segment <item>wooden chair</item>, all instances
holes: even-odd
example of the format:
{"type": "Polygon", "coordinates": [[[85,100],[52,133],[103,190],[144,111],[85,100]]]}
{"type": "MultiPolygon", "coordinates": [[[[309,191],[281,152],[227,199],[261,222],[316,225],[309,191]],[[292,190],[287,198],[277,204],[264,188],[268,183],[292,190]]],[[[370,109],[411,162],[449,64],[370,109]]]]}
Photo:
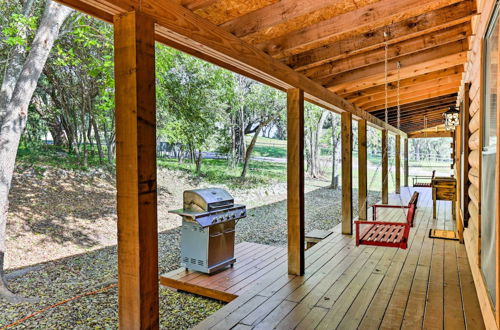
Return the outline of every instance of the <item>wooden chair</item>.
{"type": "Polygon", "coordinates": [[[417,176],[413,177],[413,187],[426,187],[428,188],[432,186],[432,181],[435,177],[435,170],[432,171],[432,175],[431,177],[425,176],[417,176]],[[425,180],[425,182],[421,182],[420,180],[425,180]],[[426,180],[431,179],[428,181],[426,180]]]}
{"type": "Polygon", "coordinates": [[[410,227],[413,227],[414,220],[419,194],[418,192],[414,192],[407,206],[387,205],[373,205],[373,221],[355,221],[356,229],[356,246],[359,246],[360,244],[367,245],[395,247],[406,249],[410,230],[410,227]],[[376,212],[377,208],[393,208],[408,209],[407,217],[405,222],[390,222],[376,221],[376,212]],[[360,231],[360,226],[364,225],[366,227],[362,233],[360,231]]]}

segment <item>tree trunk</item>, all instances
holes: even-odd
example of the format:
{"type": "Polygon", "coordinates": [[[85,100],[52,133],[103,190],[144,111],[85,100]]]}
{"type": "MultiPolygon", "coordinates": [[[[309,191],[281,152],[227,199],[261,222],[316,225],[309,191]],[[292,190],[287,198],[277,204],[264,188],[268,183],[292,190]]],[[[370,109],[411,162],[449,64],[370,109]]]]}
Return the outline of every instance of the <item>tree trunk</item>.
{"type": "MultiPolygon", "coordinates": [[[[5,69],[4,76],[0,90],[0,127],[2,124],[3,118],[6,114],[8,104],[10,101],[16,85],[20,73],[23,68],[23,62],[26,50],[25,48],[25,44],[19,43],[10,50],[9,57],[5,69]]],[[[29,17],[34,0],[29,0],[24,2],[22,12],[25,17],[29,17]]],[[[19,29],[18,37],[27,40],[26,31],[27,28],[23,27],[19,29]]]]}
{"type": "Polygon", "coordinates": [[[313,157],[313,174],[315,178],[319,177],[320,175],[320,157],[321,153],[320,146],[320,140],[322,135],[324,123],[330,113],[330,111],[324,111],[321,115],[321,116],[317,124],[315,134],[314,141],[315,143],[313,147],[314,148],[313,157]]]}
{"type": "Polygon", "coordinates": [[[96,143],[98,150],[100,164],[103,164],[104,159],[104,155],[102,147],[102,143],[101,141],[99,132],[97,124],[95,120],[95,117],[92,115],[91,117],[92,125],[94,133],[94,137],[96,141],[96,143]]]}
{"type": "Polygon", "coordinates": [[[243,166],[243,169],[241,174],[241,178],[245,178],[247,173],[249,161],[259,135],[262,129],[270,123],[273,119],[271,118],[264,122],[259,124],[253,136],[251,141],[246,150],[243,166]]]}
{"type": "MultiPolygon", "coordinates": [[[[2,269],[0,275],[3,275],[3,264],[5,253],[6,225],[8,210],[8,197],[12,181],[18,147],[21,135],[26,126],[28,115],[28,108],[39,78],[53,45],[59,34],[61,25],[73,10],[48,0],[40,24],[30,48],[30,51],[24,63],[12,93],[12,97],[6,108],[6,112],[0,127],[0,238],[0,265],[2,269]]],[[[2,276],[0,283],[0,294],[7,296],[12,295],[5,284],[2,276]]]]}
{"type": "Polygon", "coordinates": [[[197,151],[196,162],[196,172],[198,175],[201,171],[202,161],[202,151],[200,150],[197,151]]]}

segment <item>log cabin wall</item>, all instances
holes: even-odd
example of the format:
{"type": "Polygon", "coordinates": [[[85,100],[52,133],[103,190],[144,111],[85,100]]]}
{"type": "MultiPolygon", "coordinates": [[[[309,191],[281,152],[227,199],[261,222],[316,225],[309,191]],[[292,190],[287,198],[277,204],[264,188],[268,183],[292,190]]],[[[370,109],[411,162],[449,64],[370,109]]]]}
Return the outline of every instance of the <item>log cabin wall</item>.
{"type": "MultiPolygon", "coordinates": [[[[468,55],[468,61],[465,66],[460,95],[464,105],[464,111],[468,111],[470,120],[468,124],[469,136],[468,141],[463,147],[469,149],[463,155],[468,155],[468,159],[461,160],[468,163],[468,190],[468,212],[458,212],[459,221],[468,225],[464,232],[464,241],[477,290],[486,327],[493,329],[498,328],[498,317],[495,313],[495,309],[489,297],[481,270],[481,216],[480,212],[481,198],[481,159],[483,122],[482,118],[483,90],[483,40],[497,1],[490,0],[477,1],[477,9],[478,15],[472,19],[473,36],[471,38],[471,48],[468,55]],[[463,219],[464,214],[468,219],[463,219]],[[466,85],[470,82],[470,87],[466,85]]],[[[460,156],[456,152],[456,158],[460,156]]]]}

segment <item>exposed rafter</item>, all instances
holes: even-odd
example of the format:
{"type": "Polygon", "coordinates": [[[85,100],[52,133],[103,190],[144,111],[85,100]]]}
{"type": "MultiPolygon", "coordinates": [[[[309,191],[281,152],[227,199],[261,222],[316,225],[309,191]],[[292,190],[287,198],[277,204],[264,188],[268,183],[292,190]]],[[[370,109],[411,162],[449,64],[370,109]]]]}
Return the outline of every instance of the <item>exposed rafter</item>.
{"type": "Polygon", "coordinates": [[[417,2],[413,0],[401,0],[397,1],[387,0],[382,0],[375,3],[341,15],[332,18],[302,29],[292,32],[257,45],[258,48],[263,50],[267,53],[280,58],[296,54],[326,45],[332,42],[354,35],[365,33],[381,27],[435,10],[456,3],[460,2],[460,0],[421,0],[417,2]]]}
{"type": "Polygon", "coordinates": [[[297,70],[303,70],[340,59],[349,57],[356,54],[363,53],[378,48],[385,41],[384,32],[388,32],[389,36],[388,44],[392,44],[420,36],[453,26],[465,23],[469,25],[474,10],[471,1],[465,1],[446,7],[398,22],[361,34],[352,36],[318,48],[281,59],[284,63],[297,70]]]}

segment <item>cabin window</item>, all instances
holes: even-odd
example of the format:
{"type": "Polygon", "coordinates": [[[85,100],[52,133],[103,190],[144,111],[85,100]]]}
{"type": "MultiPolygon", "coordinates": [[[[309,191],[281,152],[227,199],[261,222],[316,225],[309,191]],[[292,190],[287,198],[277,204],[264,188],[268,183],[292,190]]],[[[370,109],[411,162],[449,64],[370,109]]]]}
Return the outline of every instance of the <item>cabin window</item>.
{"type": "Polygon", "coordinates": [[[495,195],[497,139],[496,134],[498,82],[499,57],[498,46],[499,29],[498,24],[498,6],[497,6],[484,39],[483,50],[483,75],[484,79],[483,84],[483,107],[482,111],[483,119],[482,127],[483,147],[481,158],[481,223],[480,227],[481,247],[481,268],[492,303],[496,306],[496,225],[495,216],[496,212],[495,195]]]}
{"type": "Polygon", "coordinates": [[[483,120],[484,118],[483,143],[484,150],[496,150],[497,139],[496,130],[497,89],[498,61],[498,37],[499,33],[498,20],[498,7],[492,19],[485,38],[484,47],[484,101],[483,120]]]}

